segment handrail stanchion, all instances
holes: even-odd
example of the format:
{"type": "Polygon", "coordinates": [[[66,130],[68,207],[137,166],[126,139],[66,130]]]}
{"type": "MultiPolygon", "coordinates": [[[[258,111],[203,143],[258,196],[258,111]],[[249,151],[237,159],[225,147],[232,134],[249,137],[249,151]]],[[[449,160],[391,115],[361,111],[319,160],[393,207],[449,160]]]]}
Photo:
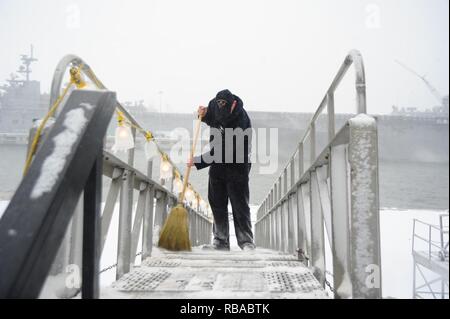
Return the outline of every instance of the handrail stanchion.
{"type": "Polygon", "coordinates": [[[335,136],[335,117],[334,98],[334,94],[330,92],[327,95],[327,103],[328,123],[328,142],[331,143],[335,136]]]}
{"type": "Polygon", "coordinates": [[[101,232],[101,204],[102,172],[102,162],[103,164],[102,152],[103,146],[100,144],[97,157],[91,170],[84,191],[84,208],[83,231],[82,282],[82,289],[81,291],[83,299],[91,299],[99,297],[99,273],[101,232]]]}
{"type": "Polygon", "coordinates": [[[126,170],[123,175],[123,180],[120,195],[119,220],[118,252],[117,255],[117,267],[116,278],[118,279],[122,276],[130,271],[131,257],[131,243],[132,221],[133,192],[134,188],[133,171],[126,170]]]}

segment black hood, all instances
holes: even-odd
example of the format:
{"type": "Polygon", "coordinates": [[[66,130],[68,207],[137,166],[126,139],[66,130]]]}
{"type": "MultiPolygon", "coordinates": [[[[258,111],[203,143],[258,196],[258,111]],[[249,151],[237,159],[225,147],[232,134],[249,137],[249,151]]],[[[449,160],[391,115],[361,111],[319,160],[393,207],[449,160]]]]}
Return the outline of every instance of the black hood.
{"type": "Polygon", "coordinates": [[[229,102],[226,107],[220,108],[217,104],[217,97],[213,100],[216,105],[216,119],[222,127],[229,127],[234,128],[242,114],[243,110],[243,102],[237,95],[232,95],[232,99],[229,100],[231,104],[229,102]],[[232,113],[231,110],[232,101],[236,101],[236,105],[232,113]]]}

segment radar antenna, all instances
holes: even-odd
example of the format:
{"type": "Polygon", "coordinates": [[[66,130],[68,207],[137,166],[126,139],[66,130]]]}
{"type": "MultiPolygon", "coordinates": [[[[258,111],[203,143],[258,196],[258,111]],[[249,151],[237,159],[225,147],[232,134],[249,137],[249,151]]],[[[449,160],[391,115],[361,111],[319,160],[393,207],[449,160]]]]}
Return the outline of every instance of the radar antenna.
{"type": "Polygon", "coordinates": [[[33,45],[31,45],[30,51],[30,55],[22,54],[21,56],[22,64],[17,72],[20,73],[25,74],[26,81],[29,81],[30,79],[30,73],[32,72],[30,66],[32,62],[38,61],[33,55],[33,45]]]}

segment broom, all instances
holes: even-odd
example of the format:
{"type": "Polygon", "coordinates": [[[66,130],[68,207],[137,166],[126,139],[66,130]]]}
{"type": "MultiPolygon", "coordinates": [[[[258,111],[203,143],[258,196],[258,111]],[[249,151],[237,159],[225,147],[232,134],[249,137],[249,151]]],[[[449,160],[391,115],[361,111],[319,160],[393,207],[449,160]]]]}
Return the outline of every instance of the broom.
{"type": "MultiPolygon", "coordinates": [[[[188,213],[186,209],[183,205],[186,190],[191,169],[188,165],[185,177],[184,178],[183,187],[178,199],[178,204],[173,208],[171,210],[167,218],[161,231],[158,246],[172,251],[191,250],[191,245],[189,237],[189,232],[188,213]]],[[[199,115],[196,125],[194,135],[193,143],[190,154],[190,158],[193,158],[201,124],[201,118],[199,115]]]]}

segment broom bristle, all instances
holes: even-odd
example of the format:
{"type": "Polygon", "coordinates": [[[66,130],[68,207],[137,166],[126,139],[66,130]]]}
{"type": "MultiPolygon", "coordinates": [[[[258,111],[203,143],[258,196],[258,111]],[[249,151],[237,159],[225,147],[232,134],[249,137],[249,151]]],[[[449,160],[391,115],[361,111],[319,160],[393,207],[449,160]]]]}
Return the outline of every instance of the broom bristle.
{"type": "Polygon", "coordinates": [[[191,250],[191,245],[189,237],[188,214],[187,210],[180,204],[172,208],[161,231],[158,246],[169,250],[174,251],[191,250]]]}

